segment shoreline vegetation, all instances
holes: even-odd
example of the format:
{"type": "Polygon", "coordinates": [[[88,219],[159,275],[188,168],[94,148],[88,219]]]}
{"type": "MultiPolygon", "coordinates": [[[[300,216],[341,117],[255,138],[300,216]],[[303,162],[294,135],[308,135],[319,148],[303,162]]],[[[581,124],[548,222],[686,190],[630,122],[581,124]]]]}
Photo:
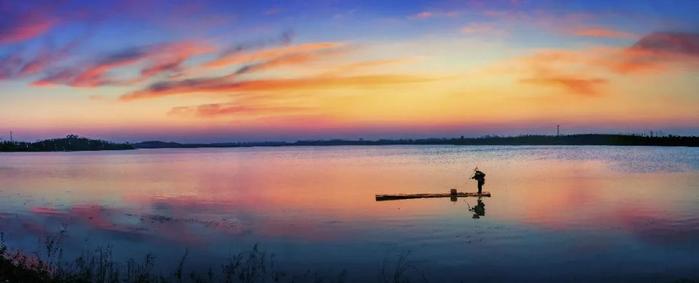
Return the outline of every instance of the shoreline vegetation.
{"type": "MultiPolygon", "coordinates": [[[[217,265],[202,269],[190,266],[188,258],[189,251],[184,249],[182,257],[178,259],[175,265],[169,266],[164,270],[159,270],[156,266],[156,257],[149,253],[141,255],[143,259],[137,260],[132,258],[122,261],[115,260],[112,246],[99,247],[92,250],[84,250],[75,259],[66,259],[62,248],[65,231],[55,234],[49,234],[42,238],[39,251],[31,253],[19,250],[12,250],[5,244],[4,234],[0,232],[0,282],[24,282],[45,283],[92,282],[109,283],[132,282],[147,283],[164,282],[231,282],[257,283],[312,282],[352,282],[347,270],[327,271],[318,271],[307,269],[294,271],[286,270],[275,261],[275,255],[255,245],[238,253],[234,253],[217,265]]],[[[406,282],[428,282],[426,275],[408,260],[409,253],[405,252],[396,255],[395,259],[390,260],[384,259],[378,266],[375,279],[369,282],[395,283],[406,282]],[[423,280],[413,281],[416,277],[423,280]]]]}
{"type": "Polygon", "coordinates": [[[0,141],[0,152],[37,152],[60,151],[88,151],[111,150],[151,149],[168,148],[218,148],[241,147],[269,147],[292,146],[355,146],[408,145],[561,145],[596,145],[619,146],[676,146],[699,147],[699,136],[655,136],[620,134],[574,134],[572,135],[532,135],[510,136],[487,136],[472,138],[466,138],[462,136],[457,138],[388,139],[369,140],[361,139],[354,139],[301,140],[293,142],[276,142],[272,141],[252,142],[206,143],[184,143],[157,141],[147,141],[135,143],[117,143],[101,140],[90,139],[69,134],[66,138],[51,139],[34,142],[0,141]]]}
{"type": "Polygon", "coordinates": [[[87,151],[110,150],[128,150],[135,149],[133,146],[127,143],[115,143],[103,140],[89,139],[84,137],[80,137],[76,135],[69,135],[64,138],[49,139],[35,142],[5,141],[0,142],[0,152],[43,152],[66,151],[87,151]]]}
{"type": "MultiPolygon", "coordinates": [[[[190,266],[188,250],[184,250],[182,256],[176,260],[174,265],[168,266],[163,270],[156,267],[157,258],[150,253],[142,254],[140,260],[132,258],[123,261],[115,259],[112,247],[108,245],[90,250],[84,250],[75,258],[67,259],[63,247],[65,232],[45,235],[40,242],[39,251],[31,252],[10,249],[5,243],[4,234],[0,232],[0,282],[67,283],[77,282],[82,283],[117,283],[126,282],[151,283],[182,282],[205,283],[211,282],[272,283],[314,282],[319,283],[369,282],[388,283],[431,282],[430,274],[423,270],[414,262],[409,259],[411,252],[403,252],[383,258],[375,270],[362,270],[362,274],[369,275],[358,281],[353,276],[357,270],[344,269],[319,271],[310,269],[296,270],[287,270],[275,260],[275,255],[255,245],[248,249],[235,253],[215,265],[205,268],[190,266]]],[[[660,282],[677,283],[693,283],[699,280],[679,276],[675,279],[670,279],[660,282]]],[[[470,282],[474,281],[454,278],[448,282],[470,282]]],[[[441,279],[435,282],[445,282],[441,279]]]]}

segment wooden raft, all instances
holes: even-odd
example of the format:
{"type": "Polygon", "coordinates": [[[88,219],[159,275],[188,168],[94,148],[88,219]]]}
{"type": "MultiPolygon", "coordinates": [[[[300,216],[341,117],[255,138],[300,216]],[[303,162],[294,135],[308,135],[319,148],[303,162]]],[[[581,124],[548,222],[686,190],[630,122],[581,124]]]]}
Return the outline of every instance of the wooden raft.
{"type": "Polygon", "coordinates": [[[456,192],[456,190],[453,190],[449,193],[433,193],[411,194],[384,194],[376,195],[376,201],[399,200],[406,199],[429,198],[436,198],[449,197],[453,198],[462,197],[490,197],[492,193],[488,192],[483,192],[479,195],[478,193],[474,192],[456,192]]]}

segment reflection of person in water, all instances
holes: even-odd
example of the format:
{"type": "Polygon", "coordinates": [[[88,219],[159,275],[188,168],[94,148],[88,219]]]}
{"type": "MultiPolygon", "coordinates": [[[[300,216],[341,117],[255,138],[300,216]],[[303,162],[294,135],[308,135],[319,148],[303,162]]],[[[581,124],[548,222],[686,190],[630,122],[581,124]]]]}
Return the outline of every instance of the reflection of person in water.
{"type": "Polygon", "coordinates": [[[480,195],[482,192],[482,188],[485,182],[485,177],[486,175],[476,167],[474,170],[474,176],[471,177],[471,179],[473,179],[477,180],[478,184],[478,194],[480,195]]]}
{"type": "Polygon", "coordinates": [[[477,205],[472,208],[469,208],[469,212],[470,211],[474,213],[472,217],[474,219],[478,219],[482,216],[485,216],[485,205],[481,198],[479,197],[477,201],[477,205]]]}

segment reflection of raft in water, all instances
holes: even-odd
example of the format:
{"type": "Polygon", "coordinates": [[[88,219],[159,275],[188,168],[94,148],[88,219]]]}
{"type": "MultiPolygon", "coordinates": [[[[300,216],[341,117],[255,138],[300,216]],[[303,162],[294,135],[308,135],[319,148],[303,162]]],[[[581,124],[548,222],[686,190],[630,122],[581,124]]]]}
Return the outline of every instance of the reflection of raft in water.
{"type": "Polygon", "coordinates": [[[462,197],[489,197],[491,196],[490,192],[483,192],[480,194],[473,192],[456,192],[456,190],[453,190],[449,193],[433,193],[411,194],[399,194],[389,195],[391,194],[376,195],[376,201],[397,200],[407,199],[428,198],[436,198],[449,197],[453,198],[462,197]]]}

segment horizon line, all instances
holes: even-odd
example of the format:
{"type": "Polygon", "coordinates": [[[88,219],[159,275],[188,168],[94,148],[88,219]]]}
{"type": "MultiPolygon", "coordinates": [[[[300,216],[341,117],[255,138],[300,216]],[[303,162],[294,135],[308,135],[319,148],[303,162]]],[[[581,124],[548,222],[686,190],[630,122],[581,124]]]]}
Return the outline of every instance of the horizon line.
{"type": "MultiPolygon", "coordinates": [[[[428,136],[405,138],[407,137],[396,137],[364,138],[362,137],[350,138],[328,137],[322,138],[296,139],[292,140],[276,140],[270,139],[266,140],[236,141],[204,142],[185,142],[173,140],[157,139],[147,139],[126,141],[121,143],[133,144],[140,143],[152,142],[175,143],[184,145],[201,144],[208,145],[221,144],[244,144],[267,143],[287,143],[310,142],[337,141],[369,142],[390,141],[417,141],[435,139],[439,140],[460,139],[506,138],[527,137],[535,136],[552,137],[577,136],[586,135],[607,135],[629,136],[658,138],[667,137],[685,137],[692,138],[699,137],[699,135],[679,135],[667,133],[663,131],[650,131],[648,132],[628,132],[604,133],[586,132],[559,134],[527,134],[507,135],[489,134],[477,136],[456,135],[454,136],[428,136]]],[[[18,140],[13,137],[9,139],[0,138],[0,142],[30,143],[58,139],[63,139],[72,136],[94,140],[99,140],[111,142],[111,140],[97,137],[78,135],[80,134],[67,134],[61,137],[38,139],[32,141],[18,140]]]]}

